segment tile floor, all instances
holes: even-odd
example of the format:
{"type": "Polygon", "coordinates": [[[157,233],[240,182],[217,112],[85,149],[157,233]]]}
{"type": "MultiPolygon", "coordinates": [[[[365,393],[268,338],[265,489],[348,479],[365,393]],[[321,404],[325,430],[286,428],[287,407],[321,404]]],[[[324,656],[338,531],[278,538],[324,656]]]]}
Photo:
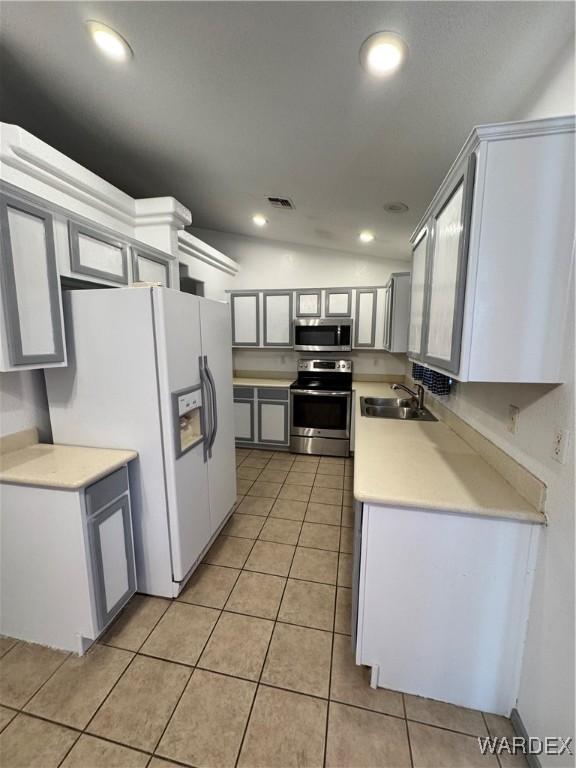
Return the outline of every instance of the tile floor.
{"type": "Polygon", "coordinates": [[[0,637],[0,762],[4,768],[112,768],[188,766],[263,768],[324,765],[345,768],[461,768],[479,766],[502,768],[525,765],[521,757],[481,757],[476,740],[477,735],[511,735],[511,726],[506,719],[381,689],[373,690],[368,686],[368,670],[354,665],[350,641],[352,522],[352,460],[305,457],[262,451],[238,450],[237,465],[239,493],[235,512],[183,593],[175,601],[136,595],[100,642],[82,658],[0,637]]]}

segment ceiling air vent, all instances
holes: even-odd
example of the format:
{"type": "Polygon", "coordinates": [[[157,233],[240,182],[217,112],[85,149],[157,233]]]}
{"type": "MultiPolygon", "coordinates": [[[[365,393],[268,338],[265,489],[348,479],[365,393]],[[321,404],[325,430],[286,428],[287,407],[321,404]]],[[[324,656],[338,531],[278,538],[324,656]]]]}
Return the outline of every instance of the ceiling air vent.
{"type": "Polygon", "coordinates": [[[278,197],[269,196],[267,199],[271,206],[275,208],[286,210],[294,210],[294,205],[292,201],[288,198],[282,197],[278,197]]]}

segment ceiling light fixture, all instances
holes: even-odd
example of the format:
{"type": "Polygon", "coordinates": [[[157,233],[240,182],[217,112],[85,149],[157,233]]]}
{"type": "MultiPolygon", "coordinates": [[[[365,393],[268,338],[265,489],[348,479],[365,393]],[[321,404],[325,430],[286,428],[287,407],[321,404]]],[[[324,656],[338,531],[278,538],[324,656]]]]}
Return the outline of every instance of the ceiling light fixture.
{"type": "Polygon", "coordinates": [[[407,56],[408,48],[403,39],[396,33],[385,31],[373,34],[365,40],[360,49],[360,62],[364,69],[373,76],[381,78],[389,76],[398,70],[407,56]]]}
{"type": "Polygon", "coordinates": [[[370,231],[368,230],[364,230],[359,233],[359,239],[362,243],[367,244],[372,242],[375,238],[374,234],[370,231]]]}
{"type": "Polygon", "coordinates": [[[87,29],[95,44],[105,56],[114,61],[120,63],[125,62],[134,55],[127,41],[121,35],[111,28],[106,25],[94,20],[87,20],[86,25],[87,29]]]}
{"type": "Polygon", "coordinates": [[[260,227],[264,227],[268,222],[268,220],[261,214],[255,214],[252,218],[253,223],[257,226],[260,227]]]}

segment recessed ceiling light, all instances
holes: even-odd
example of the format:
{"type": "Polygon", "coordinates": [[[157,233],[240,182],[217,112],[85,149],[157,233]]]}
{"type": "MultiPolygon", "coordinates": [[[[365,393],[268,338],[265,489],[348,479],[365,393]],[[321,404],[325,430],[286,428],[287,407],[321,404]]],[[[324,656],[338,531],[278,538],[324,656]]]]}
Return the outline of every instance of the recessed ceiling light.
{"type": "Polygon", "coordinates": [[[364,230],[359,233],[359,239],[361,242],[366,244],[372,242],[375,238],[374,234],[370,231],[368,230],[364,230]]]}
{"type": "Polygon", "coordinates": [[[268,220],[261,214],[255,214],[252,218],[253,223],[257,226],[260,227],[264,227],[268,222],[268,220]]]}
{"type": "Polygon", "coordinates": [[[95,44],[105,56],[117,62],[125,62],[134,54],[127,41],[121,35],[111,28],[100,22],[92,20],[88,20],[85,25],[95,44]]]}
{"type": "Polygon", "coordinates": [[[368,73],[376,77],[385,77],[389,76],[398,70],[402,64],[408,52],[408,47],[400,36],[392,32],[377,32],[365,40],[360,49],[360,60],[363,67],[368,73]]]}
{"type": "Polygon", "coordinates": [[[409,207],[405,203],[401,202],[392,202],[386,203],[383,207],[386,212],[391,213],[403,213],[408,211],[409,207]]]}

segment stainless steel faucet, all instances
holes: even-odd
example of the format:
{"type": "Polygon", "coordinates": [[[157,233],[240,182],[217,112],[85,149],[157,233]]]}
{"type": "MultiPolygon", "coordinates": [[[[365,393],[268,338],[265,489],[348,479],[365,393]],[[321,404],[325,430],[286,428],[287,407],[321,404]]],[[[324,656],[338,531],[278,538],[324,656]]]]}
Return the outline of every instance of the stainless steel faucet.
{"type": "Polygon", "coordinates": [[[402,384],[392,384],[391,386],[393,390],[403,390],[410,394],[417,402],[418,411],[424,409],[424,397],[425,391],[423,385],[416,384],[416,392],[415,392],[406,386],[402,384]]]}

